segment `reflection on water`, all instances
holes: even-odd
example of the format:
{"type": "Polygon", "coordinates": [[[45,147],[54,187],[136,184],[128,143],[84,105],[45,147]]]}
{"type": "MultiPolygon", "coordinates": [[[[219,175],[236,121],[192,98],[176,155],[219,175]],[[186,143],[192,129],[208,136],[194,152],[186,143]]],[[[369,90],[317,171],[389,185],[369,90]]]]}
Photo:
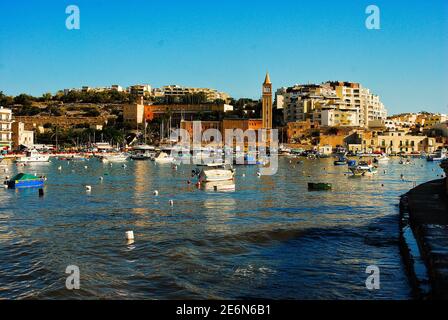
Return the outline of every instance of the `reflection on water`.
{"type": "MultiPolygon", "coordinates": [[[[437,178],[442,172],[437,164],[415,159],[414,165],[399,165],[398,159],[380,167],[379,174],[373,177],[350,178],[346,167],[334,167],[331,159],[314,160],[281,158],[276,176],[257,176],[258,166],[237,166],[233,190],[229,185],[197,188],[190,182],[192,166],[182,165],[175,170],[171,167],[142,161],[129,162],[126,168],[116,164],[110,166],[92,160],[81,163],[55,161],[45,165],[33,165],[24,169],[48,177],[44,197],[39,197],[37,190],[0,190],[0,298],[146,298],[151,299],[208,298],[377,299],[410,297],[410,290],[398,251],[398,197],[418,183],[437,178]],[[372,264],[379,265],[381,272],[381,290],[372,292],[365,289],[365,267],[372,264]],[[76,264],[81,270],[81,290],[73,292],[65,289],[65,267],[76,264]],[[307,182],[326,182],[334,184],[330,192],[308,192],[307,182]],[[123,234],[128,230],[134,230],[135,243],[127,243],[123,234]],[[86,193],[84,185],[92,185],[92,192],[86,193]],[[158,189],[158,197],[152,194],[158,189]]],[[[8,166],[10,176],[23,168],[8,166]]]]}

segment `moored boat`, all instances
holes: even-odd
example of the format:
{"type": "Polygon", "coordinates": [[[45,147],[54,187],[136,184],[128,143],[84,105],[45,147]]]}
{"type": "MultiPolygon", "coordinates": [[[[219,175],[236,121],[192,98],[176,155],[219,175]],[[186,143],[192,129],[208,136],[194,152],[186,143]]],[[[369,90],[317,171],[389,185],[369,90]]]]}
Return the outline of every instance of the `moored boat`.
{"type": "Polygon", "coordinates": [[[332,184],[330,183],[313,183],[309,182],[308,185],[308,189],[311,190],[316,191],[320,191],[331,190],[332,188],[332,184]]]}
{"type": "Polygon", "coordinates": [[[31,151],[27,151],[26,156],[18,158],[15,162],[18,163],[28,163],[45,162],[49,162],[49,155],[40,154],[37,150],[29,150],[31,151]]]}
{"type": "Polygon", "coordinates": [[[8,188],[12,189],[19,188],[28,188],[39,187],[43,187],[45,179],[44,177],[38,177],[34,175],[30,174],[20,173],[13,177],[7,182],[8,188]]]}
{"type": "Polygon", "coordinates": [[[160,164],[166,163],[170,163],[174,162],[175,159],[164,152],[160,152],[153,160],[157,163],[162,163],[160,164]]]}
{"type": "Polygon", "coordinates": [[[436,151],[435,154],[427,156],[427,161],[442,161],[446,159],[447,159],[447,153],[446,149],[443,149],[436,151]]]}
{"type": "Polygon", "coordinates": [[[364,161],[360,161],[358,164],[354,163],[353,164],[349,166],[349,170],[353,173],[354,176],[369,176],[373,175],[377,173],[377,168],[372,165],[369,163],[364,161]]]}
{"type": "Polygon", "coordinates": [[[389,161],[390,159],[386,154],[382,154],[381,156],[374,158],[373,162],[378,163],[385,163],[389,161]]]}
{"type": "Polygon", "coordinates": [[[105,163],[112,162],[123,162],[127,161],[128,156],[125,154],[109,154],[111,155],[107,155],[99,156],[100,160],[105,163]]]}
{"type": "Polygon", "coordinates": [[[213,182],[233,180],[234,176],[234,170],[232,166],[228,164],[217,164],[211,163],[206,166],[202,167],[202,169],[198,174],[199,179],[198,180],[199,183],[208,182],[213,182]]]}

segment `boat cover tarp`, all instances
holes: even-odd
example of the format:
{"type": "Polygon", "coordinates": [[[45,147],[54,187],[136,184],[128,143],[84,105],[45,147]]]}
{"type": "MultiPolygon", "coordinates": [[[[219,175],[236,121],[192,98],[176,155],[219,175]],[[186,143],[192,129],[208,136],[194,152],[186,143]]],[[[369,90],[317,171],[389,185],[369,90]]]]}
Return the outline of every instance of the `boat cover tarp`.
{"type": "Polygon", "coordinates": [[[19,173],[10,180],[16,181],[25,180],[35,180],[40,179],[36,176],[31,174],[22,173],[19,173]]]}

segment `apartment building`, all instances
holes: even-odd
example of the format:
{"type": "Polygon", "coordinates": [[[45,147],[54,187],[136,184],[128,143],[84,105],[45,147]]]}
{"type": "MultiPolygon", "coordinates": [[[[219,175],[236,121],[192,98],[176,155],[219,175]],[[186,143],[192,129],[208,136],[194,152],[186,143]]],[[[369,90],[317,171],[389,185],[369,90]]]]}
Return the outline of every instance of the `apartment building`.
{"type": "Polygon", "coordinates": [[[185,87],[177,85],[169,85],[161,87],[161,92],[163,92],[163,96],[170,97],[179,97],[187,95],[191,95],[201,93],[205,94],[207,98],[207,102],[212,102],[219,99],[227,101],[231,98],[227,93],[221,92],[215,89],[205,88],[201,88],[185,87]]]}
{"type": "Polygon", "coordinates": [[[28,148],[32,148],[34,145],[34,131],[30,130],[25,130],[25,124],[22,122],[17,121],[12,123],[12,140],[14,149],[17,149],[21,147],[19,146],[24,146],[28,148]]]}
{"type": "Polygon", "coordinates": [[[1,150],[10,149],[12,144],[12,132],[11,128],[12,120],[12,113],[11,109],[7,109],[2,107],[0,107],[0,148],[1,150]]]}
{"type": "Polygon", "coordinates": [[[128,87],[127,91],[131,94],[132,94],[140,96],[147,96],[151,95],[152,89],[151,91],[151,86],[148,84],[136,84],[138,85],[133,85],[129,87],[128,87]]]}
{"type": "Polygon", "coordinates": [[[298,121],[304,121],[308,119],[312,121],[318,121],[321,126],[355,126],[368,127],[369,122],[377,120],[386,119],[387,113],[378,96],[371,94],[369,89],[362,87],[359,83],[345,82],[328,82],[320,84],[315,84],[295,85],[292,87],[279,89],[276,94],[278,103],[284,108],[284,118],[285,122],[298,121]]]}
{"type": "Polygon", "coordinates": [[[369,89],[364,87],[358,83],[352,82],[344,82],[335,81],[325,83],[325,85],[329,85],[336,93],[339,98],[346,103],[346,105],[358,110],[359,114],[359,126],[364,127],[369,127],[369,122],[377,120],[385,120],[387,117],[387,111],[380,99],[378,95],[374,95],[369,89]]]}

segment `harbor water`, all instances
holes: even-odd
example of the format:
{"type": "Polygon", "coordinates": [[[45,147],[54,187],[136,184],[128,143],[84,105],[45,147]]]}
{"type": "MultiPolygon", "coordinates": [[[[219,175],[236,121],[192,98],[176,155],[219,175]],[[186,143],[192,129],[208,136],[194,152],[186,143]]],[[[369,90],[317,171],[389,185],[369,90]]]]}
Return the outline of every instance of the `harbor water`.
{"type": "Polygon", "coordinates": [[[0,299],[230,299],[253,298],[291,299],[412,299],[411,290],[399,252],[398,237],[398,197],[417,184],[438,178],[443,173],[438,164],[415,158],[410,165],[401,165],[398,158],[379,165],[378,174],[372,177],[350,177],[346,166],[333,166],[333,159],[310,159],[281,157],[277,174],[272,176],[257,176],[258,166],[236,166],[235,191],[207,191],[197,188],[191,175],[194,166],[180,165],[175,171],[169,164],[163,165],[148,161],[128,161],[125,168],[117,162],[111,166],[95,160],[72,162],[53,159],[51,163],[17,167],[13,165],[0,166],[3,176],[24,172],[48,176],[42,197],[36,189],[0,189],[0,299]],[[80,271],[80,290],[66,290],[66,268],[70,265],[78,266],[80,271]],[[368,265],[376,265],[380,270],[380,290],[368,290],[365,284],[368,265]],[[308,191],[307,182],[326,182],[334,185],[331,191],[308,191]],[[125,241],[125,231],[133,230],[135,239],[133,243],[125,241]],[[86,185],[91,186],[91,191],[86,191],[86,185]],[[158,197],[152,193],[158,189],[158,197]]]}

